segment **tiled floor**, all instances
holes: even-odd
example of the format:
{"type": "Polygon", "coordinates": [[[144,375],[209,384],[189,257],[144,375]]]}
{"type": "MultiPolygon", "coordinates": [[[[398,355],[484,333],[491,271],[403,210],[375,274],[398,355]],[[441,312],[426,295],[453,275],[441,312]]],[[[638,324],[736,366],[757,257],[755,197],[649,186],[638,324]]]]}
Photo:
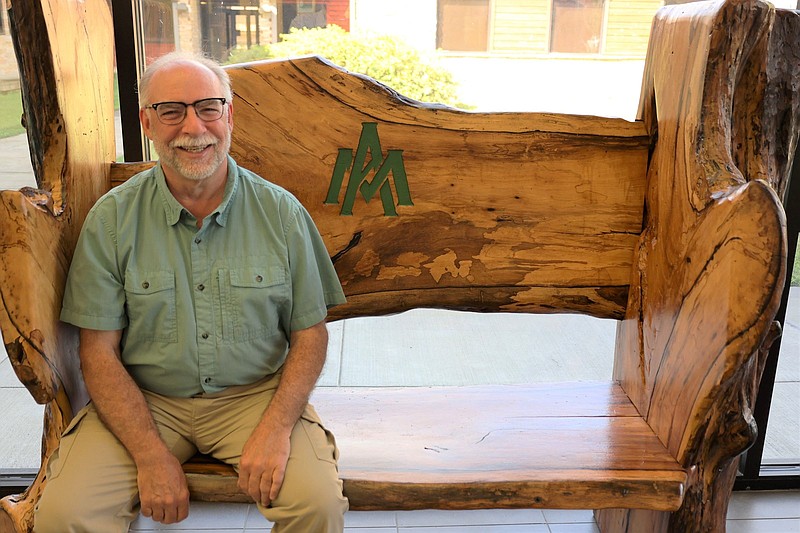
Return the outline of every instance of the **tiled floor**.
{"type": "MultiPolygon", "coordinates": [[[[483,510],[454,512],[440,511],[373,512],[348,512],[345,516],[345,533],[599,533],[590,511],[530,510],[483,510]]],[[[727,525],[728,533],[800,533],[800,491],[735,493],[729,509],[727,525]]],[[[138,518],[131,531],[176,531],[206,533],[239,532],[252,533],[269,531],[270,525],[257,511],[254,506],[238,504],[193,503],[189,518],[180,524],[161,526],[148,519],[138,518]]]]}

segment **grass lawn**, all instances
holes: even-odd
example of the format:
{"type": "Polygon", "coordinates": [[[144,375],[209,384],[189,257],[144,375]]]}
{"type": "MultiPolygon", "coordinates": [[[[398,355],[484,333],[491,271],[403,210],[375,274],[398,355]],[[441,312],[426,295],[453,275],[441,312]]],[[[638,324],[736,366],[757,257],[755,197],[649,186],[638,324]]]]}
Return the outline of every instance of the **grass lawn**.
{"type": "Polygon", "coordinates": [[[0,138],[3,138],[23,133],[25,131],[21,124],[22,109],[21,94],[19,90],[4,93],[0,93],[0,138]]]}

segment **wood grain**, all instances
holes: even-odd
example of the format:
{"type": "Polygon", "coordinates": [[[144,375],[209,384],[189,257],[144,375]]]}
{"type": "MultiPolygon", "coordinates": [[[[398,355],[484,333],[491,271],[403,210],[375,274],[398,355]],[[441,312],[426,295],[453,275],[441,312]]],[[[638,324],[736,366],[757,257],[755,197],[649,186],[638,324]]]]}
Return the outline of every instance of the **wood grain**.
{"type": "MultiPolygon", "coordinates": [[[[0,191],[0,327],[14,371],[37,402],[46,404],[42,452],[44,462],[59,443],[59,436],[74,414],[87,400],[77,358],[77,334],[59,321],[60,303],[69,262],[85,214],[108,185],[109,166],[114,157],[112,21],[106,2],[65,2],[45,0],[32,2],[14,1],[9,12],[15,48],[19,61],[25,121],[38,190],[0,191]]],[[[44,485],[44,471],[40,471],[34,483],[24,494],[0,499],[0,514],[5,513],[18,531],[30,530],[33,508],[44,485]]]]}
{"type": "MultiPolygon", "coordinates": [[[[618,384],[586,382],[513,386],[406,388],[319,388],[312,399],[327,428],[335,434],[340,451],[339,469],[352,510],[435,508],[446,509],[515,508],[589,508],[634,507],[675,511],[681,504],[686,473],[671,456],[640,416],[618,384]]],[[[213,463],[195,462],[185,465],[194,499],[220,498],[224,501],[247,501],[247,497],[239,492],[232,469],[213,463]],[[207,472],[215,477],[209,482],[197,474],[207,472]]]]}
{"type": "Polygon", "coordinates": [[[773,135],[790,134],[774,146],[793,146],[796,131],[767,132],[762,122],[769,102],[751,95],[775,94],[776,79],[763,75],[769,64],[767,53],[774,12],[770,5],[753,0],[664,7],[655,18],[648,55],[641,111],[650,131],[657,116],[658,138],[649,167],[645,227],[638,244],[627,312],[618,330],[615,375],[654,431],[691,475],[683,508],[668,518],[633,511],[599,515],[599,521],[644,531],[666,522],[671,532],[724,530],[727,497],[732,489],[729,463],[752,443],[755,430],[749,408],[752,380],[757,378],[754,356],[765,339],[778,306],[786,266],[785,217],[774,187],[782,191],[789,175],[774,175],[787,164],[774,165],[775,152],[756,158],[753,147],[772,143],[773,135]],[[757,138],[755,142],[734,144],[733,139],[757,138]],[[738,168],[736,162],[748,162],[748,168],[738,168]]]}
{"type": "Polygon", "coordinates": [[[641,229],[648,140],[639,124],[613,119],[561,115],[469,113],[408,102],[375,83],[347,73],[315,57],[287,61],[255,63],[228,68],[234,84],[235,125],[232,152],[239,163],[293,192],[311,212],[333,257],[350,304],[333,309],[334,318],[392,313],[418,306],[485,311],[582,312],[601,317],[620,317],[624,306],[634,244],[641,229]],[[396,205],[397,216],[386,216],[380,199],[356,196],[351,215],[340,215],[346,184],[342,184],[336,205],[325,203],[339,151],[356,149],[365,123],[375,123],[382,153],[371,153],[367,161],[379,162],[393,150],[401,151],[413,205],[396,205]]]}

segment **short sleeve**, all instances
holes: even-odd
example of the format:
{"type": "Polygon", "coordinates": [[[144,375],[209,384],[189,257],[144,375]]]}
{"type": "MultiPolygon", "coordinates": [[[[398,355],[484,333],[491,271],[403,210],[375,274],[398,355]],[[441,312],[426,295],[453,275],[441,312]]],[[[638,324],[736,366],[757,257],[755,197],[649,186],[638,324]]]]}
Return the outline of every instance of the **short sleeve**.
{"type": "Polygon", "coordinates": [[[298,202],[294,215],[290,220],[286,229],[286,235],[292,284],[292,310],[290,324],[291,330],[305,329],[322,321],[327,315],[327,308],[347,302],[339,280],[323,241],[312,219],[306,210],[298,202]]]}
{"type": "Polygon", "coordinates": [[[61,320],[82,328],[102,330],[116,330],[125,328],[128,322],[125,312],[125,297],[122,279],[117,266],[116,241],[114,231],[115,225],[110,222],[114,201],[108,201],[95,206],[89,213],[85,221],[73,256],[62,303],[61,320]]]}

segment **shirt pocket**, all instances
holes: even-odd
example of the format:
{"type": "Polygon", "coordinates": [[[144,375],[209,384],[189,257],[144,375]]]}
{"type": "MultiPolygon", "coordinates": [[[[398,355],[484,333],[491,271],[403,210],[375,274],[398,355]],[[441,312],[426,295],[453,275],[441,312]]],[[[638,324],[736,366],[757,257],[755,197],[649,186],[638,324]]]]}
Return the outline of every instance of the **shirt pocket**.
{"type": "Polygon", "coordinates": [[[125,281],[125,287],[127,311],[129,322],[127,336],[132,339],[163,342],[177,342],[176,286],[174,273],[170,271],[127,271],[125,281]]]}
{"type": "Polygon", "coordinates": [[[222,304],[222,330],[223,340],[227,342],[242,342],[275,334],[279,329],[281,315],[289,301],[289,289],[285,268],[278,266],[249,266],[220,271],[220,288],[222,304]]]}

